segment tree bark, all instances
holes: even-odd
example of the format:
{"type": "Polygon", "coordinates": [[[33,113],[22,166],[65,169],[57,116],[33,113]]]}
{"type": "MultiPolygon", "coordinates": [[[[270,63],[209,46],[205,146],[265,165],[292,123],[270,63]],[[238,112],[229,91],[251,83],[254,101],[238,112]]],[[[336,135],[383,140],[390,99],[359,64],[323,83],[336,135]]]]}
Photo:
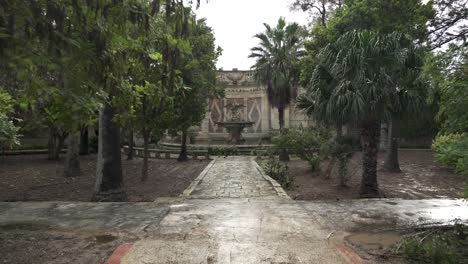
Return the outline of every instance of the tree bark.
{"type": "Polygon", "coordinates": [[[81,173],[79,158],[79,152],[80,132],[76,131],[78,132],[73,132],[69,135],[68,140],[67,152],[65,165],[64,176],[67,177],[75,177],[80,175],[81,173]]]}
{"type": "MultiPolygon", "coordinates": [[[[284,108],[280,107],[281,108],[278,108],[279,123],[280,129],[280,133],[283,133],[284,127],[284,122],[285,124],[284,117],[284,108]]],[[[289,155],[287,149],[282,149],[279,154],[279,160],[284,161],[288,161],[290,160],[289,155]]]]}
{"type": "Polygon", "coordinates": [[[48,160],[59,160],[60,158],[60,153],[63,147],[66,134],[59,131],[55,126],[51,125],[49,127],[48,152],[48,160]]]}
{"type": "Polygon", "coordinates": [[[340,122],[338,125],[337,123],[335,128],[336,132],[336,137],[342,137],[343,135],[343,126],[340,122]]]}
{"type": "Polygon", "coordinates": [[[116,109],[106,103],[105,108],[100,111],[98,150],[98,155],[95,188],[95,192],[92,201],[126,201],[127,197],[123,188],[123,181],[121,157],[120,144],[120,132],[119,125],[112,120],[116,114],[116,109]]]}
{"type": "Polygon", "coordinates": [[[55,129],[51,126],[49,126],[48,148],[48,160],[58,160],[59,158],[58,153],[54,150],[56,150],[57,140],[54,130],[55,129]]]}
{"type": "Polygon", "coordinates": [[[182,132],[181,149],[179,156],[177,160],[180,161],[188,161],[189,159],[187,153],[187,131],[185,128],[182,132]]]}
{"type": "Polygon", "coordinates": [[[143,162],[141,180],[142,182],[146,181],[148,178],[148,167],[149,149],[149,133],[146,128],[144,129],[143,130],[143,138],[144,144],[143,149],[144,147],[143,154],[143,162]]]}
{"type": "Polygon", "coordinates": [[[381,125],[380,137],[379,150],[382,151],[386,151],[388,146],[389,135],[388,130],[389,127],[388,123],[385,123],[381,125]]]}
{"type": "Polygon", "coordinates": [[[134,134],[133,127],[130,127],[129,131],[128,142],[129,146],[127,156],[127,160],[131,160],[133,159],[134,151],[134,134]]]}
{"type": "Polygon", "coordinates": [[[88,155],[89,153],[89,139],[88,126],[84,126],[84,127],[80,129],[79,154],[82,155],[88,155]]]}
{"type": "Polygon", "coordinates": [[[280,108],[282,107],[278,108],[278,112],[279,124],[279,128],[281,132],[283,130],[285,121],[284,120],[284,108],[280,108]]]}
{"type": "Polygon", "coordinates": [[[397,173],[402,172],[399,165],[398,154],[399,140],[400,126],[400,122],[401,121],[396,118],[392,118],[392,120],[390,124],[389,133],[389,141],[387,147],[387,153],[385,161],[383,167],[385,171],[397,173]]]}
{"type": "Polygon", "coordinates": [[[330,179],[331,175],[331,173],[332,173],[336,158],[334,157],[332,157],[329,162],[325,171],[324,176],[325,179],[330,179]]]}
{"type": "Polygon", "coordinates": [[[362,147],[363,151],[362,162],[362,178],[360,190],[360,198],[372,198],[379,197],[379,193],[377,177],[377,162],[378,148],[380,132],[380,122],[373,120],[364,123],[361,128],[362,147]]]}

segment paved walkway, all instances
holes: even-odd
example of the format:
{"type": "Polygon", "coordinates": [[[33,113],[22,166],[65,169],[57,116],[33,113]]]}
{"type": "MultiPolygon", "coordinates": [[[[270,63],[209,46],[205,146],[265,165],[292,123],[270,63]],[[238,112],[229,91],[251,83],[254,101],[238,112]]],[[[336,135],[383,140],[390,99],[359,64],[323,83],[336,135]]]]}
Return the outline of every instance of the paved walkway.
{"type": "Polygon", "coordinates": [[[217,158],[213,160],[188,189],[184,194],[190,198],[241,198],[264,197],[276,197],[284,194],[284,191],[269,177],[261,173],[259,166],[252,157],[241,156],[237,157],[217,158]]]}
{"type": "Polygon", "coordinates": [[[420,223],[427,224],[444,224],[456,218],[468,223],[468,205],[461,200],[416,200],[408,201],[395,199],[342,201],[332,202],[299,202],[289,199],[275,181],[264,175],[251,157],[231,157],[214,159],[180,198],[169,198],[159,199],[153,203],[69,203],[65,202],[17,203],[0,203],[0,224],[16,222],[38,222],[75,232],[87,230],[118,233],[132,238],[132,244],[126,247],[126,254],[121,260],[121,264],[166,263],[230,263],[234,264],[281,263],[349,263],[350,258],[344,256],[351,253],[341,244],[336,244],[329,241],[329,235],[335,231],[352,230],[363,226],[395,229],[420,223]]]}

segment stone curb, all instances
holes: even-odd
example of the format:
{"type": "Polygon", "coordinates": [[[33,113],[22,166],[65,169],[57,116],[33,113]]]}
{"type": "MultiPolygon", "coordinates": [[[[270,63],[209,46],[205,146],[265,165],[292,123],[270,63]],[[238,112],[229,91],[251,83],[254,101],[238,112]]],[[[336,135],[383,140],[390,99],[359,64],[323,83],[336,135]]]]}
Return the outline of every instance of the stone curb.
{"type": "Polygon", "coordinates": [[[203,179],[207,174],[210,169],[211,169],[218,159],[219,158],[214,158],[207,166],[197,177],[184,191],[180,196],[184,198],[188,198],[195,189],[196,187],[203,179]]]}
{"type": "Polygon", "coordinates": [[[254,160],[252,160],[255,164],[255,166],[257,170],[263,177],[266,180],[271,184],[278,195],[279,196],[283,198],[290,199],[291,199],[289,196],[277,181],[272,178],[266,174],[258,163],[254,160]]]}

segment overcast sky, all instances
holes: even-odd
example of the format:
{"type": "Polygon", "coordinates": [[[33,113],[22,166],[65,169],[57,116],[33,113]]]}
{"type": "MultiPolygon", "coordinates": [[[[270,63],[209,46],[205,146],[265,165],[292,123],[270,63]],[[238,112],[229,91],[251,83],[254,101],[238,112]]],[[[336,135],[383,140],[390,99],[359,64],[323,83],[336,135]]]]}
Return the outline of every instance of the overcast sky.
{"type": "Polygon", "coordinates": [[[255,60],[248,58],[251,47],[256,46],[258,42],[253,37],[254,34],[264,31],[263,23],[267,23],[275,26],[280,16],[285,17],[287,22],[296,22],[302,25],[308,24],[308,15],[303,12],[290,11],[289,5],[292,0],[209,0],[208,3],[205,1],[201,1],[201,6],[196,12],[199,18],[205,17],[209,26],[213,28],[216,39],[216,44],[223,49],[223,53],[218,62],[217,66],[226,70],[230,70],[235,67],[241,70],[247,70],[254,64],[255,60]]]}

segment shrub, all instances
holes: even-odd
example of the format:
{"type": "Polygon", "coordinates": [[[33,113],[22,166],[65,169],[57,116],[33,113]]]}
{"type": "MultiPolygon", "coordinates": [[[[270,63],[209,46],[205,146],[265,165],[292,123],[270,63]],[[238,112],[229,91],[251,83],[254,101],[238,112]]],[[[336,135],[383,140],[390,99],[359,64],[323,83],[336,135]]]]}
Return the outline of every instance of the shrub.
{"type": "Polygon", "coordinates": [[[432,145],[432,147],[436,152],[436,159],[445,165],[455,167],[457,164],[459,159],[463,157],[463,154],[468,154],[468,153],[463,153],[463,151],[460,151],[460,143],[467,140],[468,138],[465,134],[452,133],[454,134],[441,135],[437,136],[432,145]]]}
{"type": "Polygon", "coordinates": [[[345,136],[341,136],[336,138],[331,145],[331,149],[330,151],[332,156],[338,160],[339,164],[339,172],[340,186],[347,186],[348,181],[350,176],[347,171],[349,161],[352,157],[355,150],[359,148],[359,143],[357,143],[355,137],[347,135],[345,136]]]}
{"type": "MultiPolygon", "coordinates": [[[[432,147],[436,153],[436,159],[440,162],[446,165],[454,168],[456,172],[464,176],[468,176],[468,135],[464,133],[461,134],[457,133],[452,133],[454,134],[442,135],[437,136],[432,145],[432,147]]],[[[468,198],[468,183],[465,183],[466,187],[464,196],[468,198]]]]}
{"type": "Polygon", "coordinates": [[[208,148],[208,154],[211,156],[235,156],[239,155],[239,152],[237,148],[208,148]]]}
{"type": "Polygon", "coordinates": [[[92,153],[97,153],[98,151],[98,137],[94,136],[95,137],[91,137],[90,136],[88,145],[89,147],[89,152],[92,153]]]}
{"type": "Polygon", "coordinates": [[[413,263],[425,263],[444,264],[459,263],[456,261],[457,257],[451,248],[447,243],[443,237],[439,236],[435,236],[428,241],[423,241],[418,238],[410,238],[405,240],[402,245],[402,251],[404,256],[413,263]]]}
{"type": "Polygon", "coordinates": [[[198,129],[200,128],[196,126],[192,126],[187,130],[187,134],[190,141],[190,144],[196,144],[196,138],[198,134],[200,129],[198,129]]]}
{"type": "Polygon", "coordinates": [[[308,162],[313,172],[319,170],[320,161],[328,155],[329,146],[328,146],[331,135],[327,130],[320,128],[307,128],[299,127],[301,128],[286,129],[279,135],[272,138],[273,150],[276,153],[286,150],[288,153],[297,155],[302,159],[308,162]]]}
{"type": "Polygon", "coordinates": [[[280,161],[277,157],[270,155],[268,159],[262,162],[261,161],[261,166],[265,173],[272,178],[278,182],[283,188],[288,189],[291,185],[292,182],[289,176],[288,166],[280,161]]]}

